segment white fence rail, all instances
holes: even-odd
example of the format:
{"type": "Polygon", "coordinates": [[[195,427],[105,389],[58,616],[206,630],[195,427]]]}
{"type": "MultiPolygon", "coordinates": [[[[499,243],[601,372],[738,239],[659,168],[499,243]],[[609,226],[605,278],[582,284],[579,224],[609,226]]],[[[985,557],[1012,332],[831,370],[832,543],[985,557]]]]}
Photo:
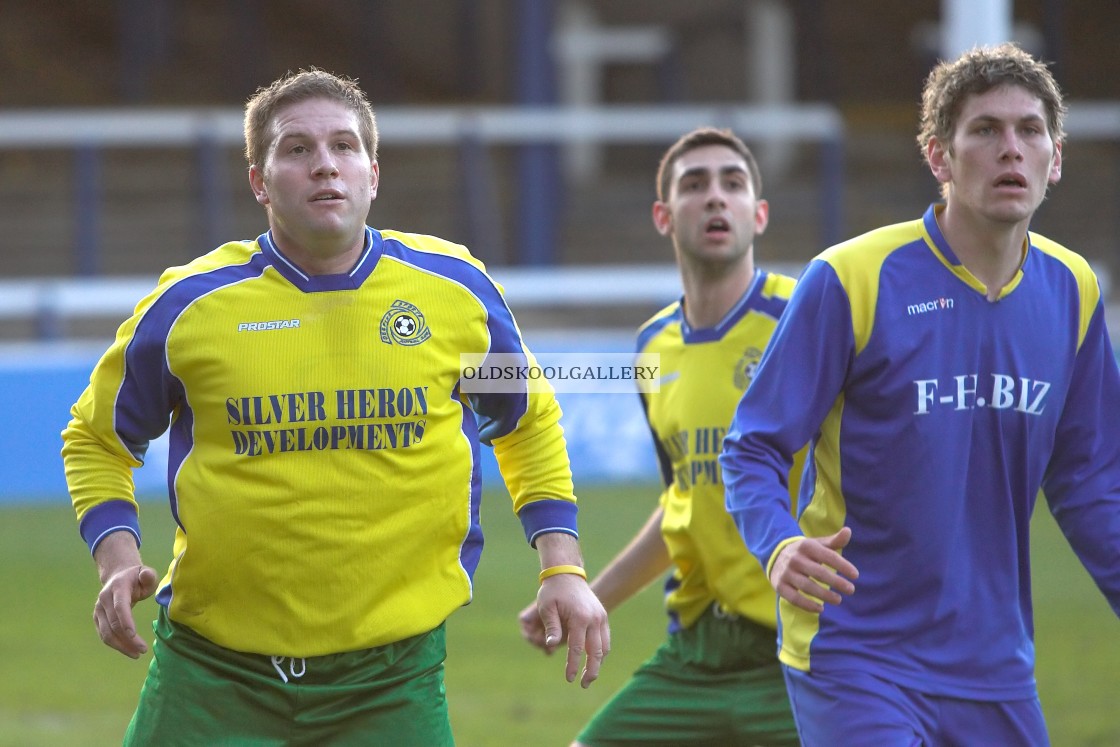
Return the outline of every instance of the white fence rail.
{"type": "MultiPolygon", "coordinates": [[[[693,127],[705,124],[729,127],[748,140],[775,136],[842,146],[845,128],[838,112],[827,106],[809,104],[780,106],[611,106],[568,108],[472,107],[385,107],[378,110],[379,128],[384,138],[398,144],[455,143],[467,138],[486,144],[576,143],[665,143],[693,127]]],[[[171,108],[163,109],[73,109],[0,111],[0,150],[89,146],[100,147],[191,146],[201,141],[239,146],[243,143],[241,110],[229,108],[171,108]]],[[[672,299],[680,292],[675,267],[627,265],[538,269],[515,267],[490,268],[516,308],[609,302],[613,304],[657,303],[672,299]]],[[[59,322],[88,317],[125,317],[154,284],[155,278],[116,277],[0,279],[0,320],[32,320],[41,332],[60,329],[59,322]]],[[[1072,101],[1066,127],[1071,139],[1120,140],[1120,101],[1072,101]]],[[[824,194],[840,194],[842,174],[837,166],[821,175],[824,194]]],[[[1103,268],[1098,268],[1107,294],[1109,278],[1103,268]]],[[[800,267],[774,268],[795,274],[800,267]]]]}
{"type": "MultiPolygon", "coordinates": [[[[746,139],[779,137],[818,142],[843,140],[844,126],[840,114],[830,106],[813,104],[776,106],[714,105],[687,106],[620,105],[589,107],[381,107],[377,109],[378,128],[383,138],[397,144],[454,143],[466,135],[488,144],[520,145],[544,142],[562,144],[592,141],[618,143],[669,143],[684,132],[701,125],[729,127],[746,139]]],[[[66,108],[46,110],[9,110],[0,112],[0,148],[59,148],[81,144],[106,147],[189,146],[203,138],[222,145],[243,145],[242,110],[233,108],[124,108],[90,109],[66,108]]]]}
{"type": "MultiPolygon", "coordinates": [[[[513,146],[525,149],[517,209],[519,262],[551,265],[559,254],[553,227],[559,224],[564,184],[539,160],[553,157],[536,146],[557,145],[570,153],[589,146],[612,144],[667,144],[694,127],[707,125],[731,128],[748,141],[805,142],[819,147],[818,205],[822,246],[842,238],[841,205],[845,132],[842,116],[832,106],[817,104],[738,105],[720,103],[687,105],[503,106],[453,107],[380,107],[377,111],[379,129],[385,141],[404,146],[447,146],[458,149],[471,166],[463,168],[461,194],[485,201],[490,191],[488,159],[493,146],[513,146]]],[[[70,148],[81,156],[75,160],[76,225],[98,225],[99,153],[104,148],[166,147],[195,149],[199,184],[197,225],[207,245],[229,236],[224,212],[226,175],[213,157],[214,147],[239,148],[243,146],[242,111],[236,108],[146,108],[0,110],[0,150],[70,148]]],[[[99,236],[90,231],[75,238],[75,255],[81,275],[97,274],[100,262],[99,236]]],[[[470,213],[492,214],[499,208],[487,202],[474,205],[470,213]]],[[[470,221],[466,230],[469,243],[477,246],[480,228],[470,221]]]]}
{"type": "MultiPolygon", "coordinates": [[[[490,274],[504,287],[507,299],[514,310],[552,307],[649,305],[653,306],[670,302],[680,295],[680,281],[675,265],[605,265],[550,268],[489,267],[490,274]]],[[[137,302],[154,288],[158,278],[145,276],[68,278],[38,278],[0,281],[0,321],[32,322],[40,339],[65,339],[68,322],[97,319],[119,323],[131,314],[137,302]]],[[[771,269],[796,273],[799,268],[791,266],[771,269]]]]}

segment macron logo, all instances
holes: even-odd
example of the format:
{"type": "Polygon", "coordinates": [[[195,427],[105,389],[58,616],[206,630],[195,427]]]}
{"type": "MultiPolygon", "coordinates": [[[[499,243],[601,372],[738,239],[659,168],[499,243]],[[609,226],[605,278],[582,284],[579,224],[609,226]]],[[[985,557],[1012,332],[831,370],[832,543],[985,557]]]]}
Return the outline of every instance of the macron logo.
{"type": "Polygon", "coordinates": [[[238,324],[238,332],[243,332],[248,331],[252,332],[267,331],[294,328],[299,328],[300,324],[300,319],[285,319],[260,322],[243,322],[238,324]]]}
{"type": "Polygon", "coordinates": [[[908,315],[917,315],[940,310],[952,309],[954,306],[954,299],[942,297],[934,300],[908,305],[907,310],[908,315]]]}

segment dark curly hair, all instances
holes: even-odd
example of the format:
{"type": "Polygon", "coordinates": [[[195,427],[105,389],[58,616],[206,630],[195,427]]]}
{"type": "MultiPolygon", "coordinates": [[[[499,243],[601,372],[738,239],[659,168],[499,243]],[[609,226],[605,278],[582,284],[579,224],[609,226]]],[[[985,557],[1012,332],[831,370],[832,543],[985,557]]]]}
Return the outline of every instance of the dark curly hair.
{"type": "Polygon", "coordinates": [[[923,90],[920,125],[917,141],[924,157],[928,157],[928,145],[933,138],[947,145],[951,141],[966,99],[970,96],[981,94],[1002,85],[1020,86],[1038,97],[1045,108],[1048,130],[1055,143],[1063,142],[1065,135],[1063,124],[1067,109],[1063,102],[1062,92],[1048,68],[1014,43],[1005,43],[995,46],[974,48],[952,61],[942,61],[934,67],[927,79],[923,90]]]}

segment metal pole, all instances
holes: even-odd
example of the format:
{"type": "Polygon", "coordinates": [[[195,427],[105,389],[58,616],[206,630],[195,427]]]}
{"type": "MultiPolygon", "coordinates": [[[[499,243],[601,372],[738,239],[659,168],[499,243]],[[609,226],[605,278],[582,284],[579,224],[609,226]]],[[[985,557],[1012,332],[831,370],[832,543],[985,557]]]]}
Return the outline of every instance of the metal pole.
{"type": "Polygon", "coordinates": [[[92,276],[98,274],[100,263],[100,241],[102,189],[101,168],[101,152],[97,146],[90,144],[78,145],[74,152],[75,217],[74,234],[74,257],[78,276],[92,276]]]}
{"type": "MultiPolygon", "coordinates": [[[[524,265],[547,265],[556,263],[556,246],[563,193],[556,145],[537,143],[523,146],[519,150],[517,183],[521,191],[516,252],[524,265]]],[[[556,97],[551,51],[553,8],[553,0],[522,0],[519,4],[519,22],[514,29],[517,39],[517,102],[525,107],[554,104],[556,97]]]]}

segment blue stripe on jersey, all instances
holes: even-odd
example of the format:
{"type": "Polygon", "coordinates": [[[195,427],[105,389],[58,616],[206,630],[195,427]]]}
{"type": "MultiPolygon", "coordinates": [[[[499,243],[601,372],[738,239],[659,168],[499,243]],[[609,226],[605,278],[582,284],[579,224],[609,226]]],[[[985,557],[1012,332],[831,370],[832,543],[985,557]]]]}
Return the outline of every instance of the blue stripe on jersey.
{"type": "Polygon", "coordinates": [[[480,508],[482,491],[482,479],[479,441],[476,423],[466,404],[462,403],[460,393],[457,386],[451,397],[460,401],[463,412],[462,423],[462,430],[472,449],[471,497],[470,502],[470,524],[460,551],[460,562],[471,581],[473,599],[473,576],[478,566],[483,548],[484,538],[481,526],[480,508]]]}
{"type": "Polygon", "coordinates": [[[373,271],[381,254],[382,239],[378,233],[367,226],[363,251],[355,266],[349,272],[326,275],[309,275],[283,254],[275,244],[271,231],[265,233],[258,237],[257,241],[264,254],[279,273],[296,287],[305,292],[319,292],[358,289],[373,271]]]}
{"type": "MultiPolygon", "coordinates": [[[[473,295],[487,311],[487,327],[490,338],[490,353],[525,355],[523,342],[512,315],[503,297],[491,278],[481,269],[458,257],[427,252],[408,246],[395,239],[385,239],[381,237],[381,251],[383,255],[455,282],[473,295]]],[[[479,438],[488,445],[495,439],[512,432],[528,407],[528,392],[523,394],[497,393],[474,394],[467,398],[479,419],[479,438]]]]}
{"type": "MultiPolygon", "coordinates": [[[[684,626],[682,624],[679,611],[671,608],[666,608],[668,619],[668,633],[673,634],[682,630],[684,626]]],[[[670,572],[666,578],[663,588],[663,596],[667,598],[670,594],[678,589],[681,585],[681,581],[677,577],[675,572],[670,572]]]]}
{"type": "Polygon", "coordinates": [[[169,508],[173,518],[177,525],[182,526],[178,513],[178,497],[176,489],[176,482],[180,468],[189,455],[194,445],[194,424],[193,409],[184,401],[177,418],[171,427],[168,443],[168,467],[166,475],[169,501],[169,508]]]}
{"type": "Polygon", "coordinates": [[[125,373],[115,402],[115,427],[118,435],[136,459],[142,459],[150,441],[168,429],[167,414],[177,407],[181,408],[172,430],[169,449],[168,484],[172,512],[178,522],[174,477],[193,445],[192,425],[194,416],[189,410],[182,384],[170,371],[166,357],[166,344],[171,328],[183,311],[200,298],[222,287],[260,276],[269,265],[264,253],[254,253],[246,264],[221,267],[211,271],[186,277],[167,288],[150,306],[139,321],[125,352],[125,373]],[[160,388],[143,386],[144,382],[161,381],[160,388]]]}
{"type": "Polygon", "coordinates": [[[672,460],[659,439],[650,419],[649,410],[649,402],[646,395],[638,394],[640,399],[649,432],[654,446],[665,488],[672,484],[674,477],[672,460]]]}
{"type": "Polygon", "coordinates": [[[167,288],[150,306],[139,321],[125,352],[125,372],[115,404],[116,432],[133,456],[142,460],[150,440],[162,434],[168,427],[167,414],[184,400],[182,385],[169,371],[165,346],[171,328],[181,313],[197,299],[223,286],[260,275],[267,266],[266,257],[256,252],[246,264],[222,267],[209,272],[186,277],[167,288]],[[144,386],[141,382],[162,382],[160,388],[144,386]]]}
{"type": "Polygon", "coordinates": [[[762,298],[761,293],[766,273],[758,269],[754,274],[746,291],[739,300],[715,326],[702,329],[692,329],[685,318],[681,319],[682,336],[686,344],[709,342],[721,339],[749,310],[754,309],[765,311],[776,318],[780,315],[785,305],[784,300],[762,298]],[[770,306],[776,307],[776,313],[770,310],[770,306]]]}

